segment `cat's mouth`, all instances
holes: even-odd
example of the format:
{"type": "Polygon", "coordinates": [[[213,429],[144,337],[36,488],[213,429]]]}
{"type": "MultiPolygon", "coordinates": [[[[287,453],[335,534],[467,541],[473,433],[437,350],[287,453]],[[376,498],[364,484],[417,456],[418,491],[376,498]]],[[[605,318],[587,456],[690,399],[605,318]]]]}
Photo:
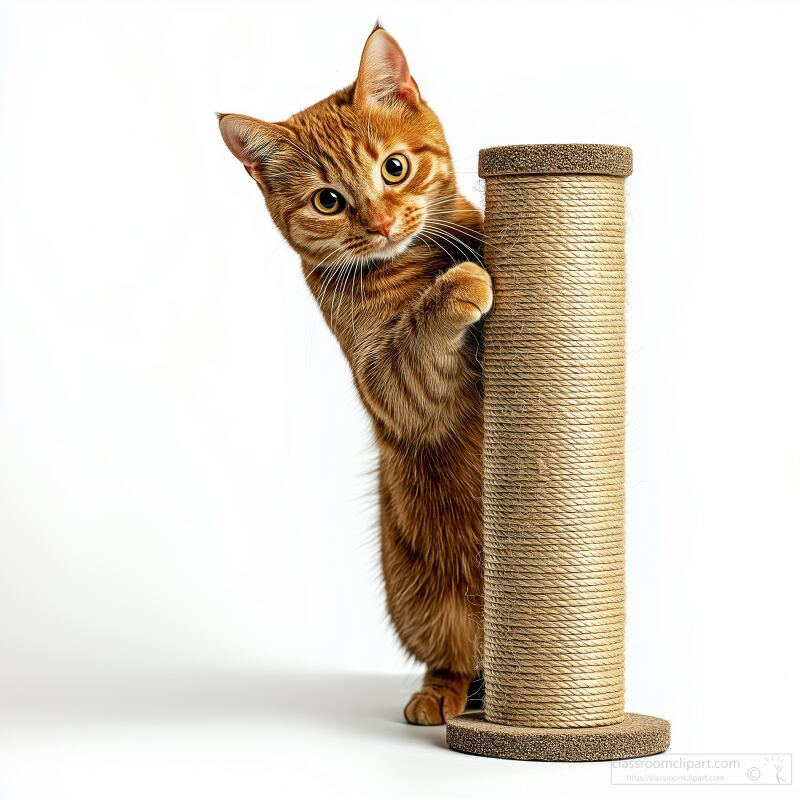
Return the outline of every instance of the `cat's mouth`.
{"type": "Polygon", "coordinates": [[[382,241],[371,251],[370,256],[373,260],[383,261],[392,259],[396,257],[406,250],[413,240],[414,234],[400,237],[381,237],[382,241]]]}

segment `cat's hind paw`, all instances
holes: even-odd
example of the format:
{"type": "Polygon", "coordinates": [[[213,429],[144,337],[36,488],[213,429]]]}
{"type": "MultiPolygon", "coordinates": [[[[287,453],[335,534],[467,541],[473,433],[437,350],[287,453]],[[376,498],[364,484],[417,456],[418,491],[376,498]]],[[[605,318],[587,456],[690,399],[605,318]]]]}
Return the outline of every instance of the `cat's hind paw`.
{"type": "Polygon", "coordinates": [[[404,710],[404,717],[408,723],[418,725],[440,725],[445,723],[448,718],[461,714],[465,707],[465,697],[461,697],[461,693],[457,693],[432,687],[426,687],[412,695],[404,710]]]}

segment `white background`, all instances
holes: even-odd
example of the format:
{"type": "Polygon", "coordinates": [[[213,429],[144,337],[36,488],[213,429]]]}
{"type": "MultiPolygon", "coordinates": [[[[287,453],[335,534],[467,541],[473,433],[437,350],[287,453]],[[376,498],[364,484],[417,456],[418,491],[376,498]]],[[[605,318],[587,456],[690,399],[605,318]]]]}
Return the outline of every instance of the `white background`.
{"type": "Polygon", "coordinates": [[[633,146],[636,170],[629,182],[628,709],[670,718],[675,753],[797,751],[796,606],[798,447],[798,72],[796,3],[434,2],[17,2],[2,0],[0,16],[0,697],[0,798],[293,797],[307,794],[418,797],[534,796],[545,790],[610,791],[608,765],[515,764],[461,756],[442,748],[444,732],[403,726],[400,709],[418,680],[385,621],[377,566],[370,435],[344,360],[301,280],[297,259],[270,223],[256,187],[223,146],[213,114],[218,109],[278,120],[352,81],[364,40],[377,14],[403,45],[421,90],[445,123],[464,192],[480,202],[476,152],[485,145],[525,142],[599,141],[633,146]]]}

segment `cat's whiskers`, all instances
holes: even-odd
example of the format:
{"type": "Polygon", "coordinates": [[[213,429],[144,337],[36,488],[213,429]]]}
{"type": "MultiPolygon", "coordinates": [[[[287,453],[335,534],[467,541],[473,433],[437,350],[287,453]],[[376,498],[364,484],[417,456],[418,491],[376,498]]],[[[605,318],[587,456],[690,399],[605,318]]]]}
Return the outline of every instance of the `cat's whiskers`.
{"type": "MultiPolygon", "coordinates": [[[[339,291],[339,301],[332,316],[332,320],[335,321],[341,309],[345,296],[345,289],[348,276],[351,275],[351,268],[354,262],[354,256],[350,255],[346,260],[340,276],[334,288],[333,297],[335,297],[336,292],[339,291]]],[[[350,283],[354,285],[354,280],[350,283]]]]}
{"type": "Polygon", "coordinates": [[[478,240],[484,240],[484,236],[481,232],[477,231],[473,228],[457,223],[455,223],[450,220],[441,219],[438,214],[431,214],[428,219],[443,225],[447,225],[465,232],[469,236],[478,240]]]}
{"type": "Polygon", "coordinates": [[[489,243],[499,246],[506,247],[508,243],[495,237],[488,237],[483,233],[467,226],[452,222],[451,220],[444,220],[439,217],[440,214],[463,213],[459,211],[440,212],[430,215],[430,219],[443,225],[457,228],[466,235],[483,243],[489,243]]]}
{"type": "Polygon", "coordinates": [[[324,265],[325,262],[334,255],[335,255],[344,249],[348,245],[344,244],[332,251],[319,262],[318,262],[316,266],[309,271],[309,275],[315,271],[324,265]]]}
{"type": "Polygon", "coordinates": [[[424,235],[421,230],[416,233],[414,237],[415,242],[419,238],[424,244],[429,254],[431,251],[429,240],[425,239],[424,235]]]}
{"type": "Polygon", "coordinates": [[[456,214],[460,215],[464,214],[463,210],[459,209],[451,209],[445,210],[437,209],[429,216],[441,216],[456,215],[456,214]]]}
{"type": "Polygon", "coordinates": [[[339,247],[335,250],[330,253],[324,258],[314,267],[307,273],[307,277],[309,277],[315,272],[323,266],[328,259],[340,252],[347,246],[346,244],[339,247]]]}
{"type": "Polygon", "coordinates": [[[434,208],[438,206],[450,203],[461,196],[457,193],[426,203],[426,208],[434,208]]]}
{"type": "Polygon", "coordinates": [[[461,247],[457,241],[448,234],[434,229],[435,230],[430,230],[432,237],[435,241],[437,236],[442,237],[445,243],[453,246],[460,256],[462,256],[464,261],[472,261],[473,259],[468,251],[466,251],[461,247]]]}
{"type": "Polygon", "coordinates": [[[479,244],[477,246],[480,250],[486,242],[494,243],[493,239],[488,239],[481,234],[468,227],[459,225],[448,221],[438,220],[433,217],[430,221],[434,227],[448,232],[457,238],[461,244],[475,252],[476,248],[469,245],[462,237],[468,240],[473,240],[479,244]]]}
{"type": "MultiPolygon", "coordinates": [[[[356,334],[355,321],[355,291],[356,279],[355,281],[355,274],[351,283],[351,321],[353,332],[354,338],[356,334]]],[[[356,256],[356,265],[359,271],[359,274],[363,276],[361,269],[363,260],[361,256],[356,256]]],[[[362,284],[362,303],[363,301],[363,282],[362,284]]]]}
{"type": "Polygon", "coordinates": [[[450,232],[444,223],[432,221],[426,221],[425,229],[433,234],[434,238],[438,235],[443,237],[457,248],[459,252],[466,255],[466,261],[472,260],[469,255],[470,252],[478,264],[482,265],[482,256],[473,248],[468,245],[456,233],[450,232]]]}
{"type": "Polygon", "coordinates": [[[322,305],[324,302],[327,291],[333,281],[337,278],[339,269],[347,255],[347,252],[341,254],[328,266],[327,271],[328,273],[323,280],[322,292],[318,302],[322,305]]]}
{"type": "Polygon", "coordinates": [[[340,281],[349,269],[350,261],[352,257],[351,253],[347,250],[338,261],[332,283],[331,299],[331,303],[335,302],[335,298],[340,281]]]}
{"type": "Polygon", "coordinates": [[[430,243],[437,247],[449,257],[454,266],[456,262],[451,253],[441,244],[431,237],[429,237],[421,231],[417,235],[426,243],[426,247],[430,243]]]}
{"type": "Polygon", "coordinates": [[[340,279],[347,269],[349,264],[350,253],[345,250],[329,267],[331,273],[327,276],[320,301],[320,306],[324,303],[327,290],[331,288],[330,308],[333,313],[333,303],[335,302],[337,287],[340,279]]]}

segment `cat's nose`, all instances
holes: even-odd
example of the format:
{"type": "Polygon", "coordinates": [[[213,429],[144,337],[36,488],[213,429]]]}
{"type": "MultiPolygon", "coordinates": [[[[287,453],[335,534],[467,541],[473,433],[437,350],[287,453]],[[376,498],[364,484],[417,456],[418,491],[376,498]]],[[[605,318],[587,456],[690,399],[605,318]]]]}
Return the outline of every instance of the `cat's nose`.
{"type": "Polygon", "coordinates": [[[367,229],[369,233],[374,234],[381,235],[388,238],[394,221],[392,217],[386,217],[383,219],[378,221],[374,221],[368,229],[367,229]]]}

